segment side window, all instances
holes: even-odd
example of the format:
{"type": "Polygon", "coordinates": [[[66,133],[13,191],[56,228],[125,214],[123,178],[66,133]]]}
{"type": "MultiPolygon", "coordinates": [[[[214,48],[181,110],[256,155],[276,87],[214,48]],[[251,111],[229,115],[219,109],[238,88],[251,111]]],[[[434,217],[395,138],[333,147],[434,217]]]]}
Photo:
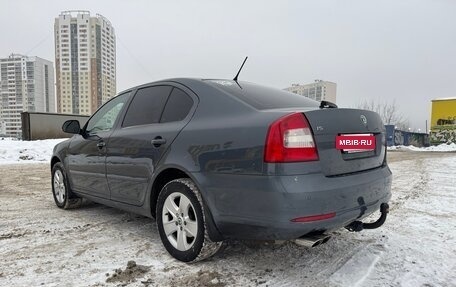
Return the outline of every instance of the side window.
{"type": "Polygon", "coordinates": [[[160,121],[162,123],[168,122],[179,121],[183,120],[188,114],[193,105],[193,101],[191,97],[187,94],[178,88],[174,88],[167,102],[160,121]]]}
{"type": "Polygon", "coordinates": [[[172,87],[170,86],[152,86],[154,87],[149,87],[138,90],[129,106],[125,117],[122,126],[125,127],[148,124],[158,123],[165,104],[171,91],[172,87]]]}
{"type": "Polygon", "coordinates": [[[130,93],[125,93],[114,98],[105,104],[102,108],[98,110],[90,120],[87,125],[86,132],[89,133],[96,133],[102,131],[108,131],[112,129],[115,122],[123,106],[126,102],[130,93]]]}

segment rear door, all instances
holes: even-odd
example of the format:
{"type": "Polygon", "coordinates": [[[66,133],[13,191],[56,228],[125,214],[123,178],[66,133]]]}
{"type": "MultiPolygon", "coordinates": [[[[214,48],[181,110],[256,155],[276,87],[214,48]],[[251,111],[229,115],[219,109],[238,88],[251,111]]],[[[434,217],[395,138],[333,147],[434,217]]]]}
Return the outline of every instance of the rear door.
{"type": "Polygon", "coordinates": [[[138,89],[128,108],[120,128],[114,131],[110,138],[107,153],[107,176],[112,200],[118,201],[138,206],[143,204],[146,195],[151,186],[151,179],[159,161],[167,151],[182,128],[188,123],[197,103],[197,96],[191,96],[181,88],[162,84],[138,89]]]}

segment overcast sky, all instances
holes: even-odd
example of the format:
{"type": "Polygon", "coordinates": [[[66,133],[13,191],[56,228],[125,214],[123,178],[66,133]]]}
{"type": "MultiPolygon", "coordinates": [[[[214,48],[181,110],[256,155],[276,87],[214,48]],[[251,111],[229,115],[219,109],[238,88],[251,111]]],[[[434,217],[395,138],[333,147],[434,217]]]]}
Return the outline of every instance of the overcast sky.
{"type": "Polygon", "coordinates": [[[339,106],[352,107],[364,99],[384,100],[390,102],[395,100],[401,111],[410,120],[411,128],[425,130],[425,120],[430,119],[430,99],[456,96],[456,1],[348,1],[149,1],[87,1],[83,0],[63,1],[14,1],[0,0],[0,57],[5,57],[13,52],[41,57],[54,61],[53,25],[55,17],[65,10],[89,10],[92,15],[100,13],[112,22],[117,36],[117,82],[119,91],[135,85],[171,77],[233,78],[245,56],[250,56],[239,79],[281,88],[285,88],[293,83],[309,83],[319,78],[337,83],[337,102],[339,106]]]}

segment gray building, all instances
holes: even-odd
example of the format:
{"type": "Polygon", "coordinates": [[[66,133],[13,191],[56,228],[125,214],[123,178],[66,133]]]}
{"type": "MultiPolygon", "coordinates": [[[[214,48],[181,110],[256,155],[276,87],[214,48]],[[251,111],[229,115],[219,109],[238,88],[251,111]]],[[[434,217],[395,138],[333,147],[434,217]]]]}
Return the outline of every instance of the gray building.
{"type": "Polygon", "coordinates": [[[329,101],[336,104],[336,90],[337,86],[336,83],[320,80],[315,80],[315,82],[313,83],[301,85],[302,84],[294,84],[290,87],[284,90],[295,93],[312,99],[318,101],[323,101],[321,100],[329,101]]]}
{"type": "Polygon", "coordinates": [[[98,107],[111,98],[116,94],[116,44],[115,31],[109,20],[98,14],[92,18],[89,11],[63,11],[55,21],[54,25],[55,47],[55,58],[57,98],[57,113],[89,115],[96,111],[98,107]]]}
{"type": "Polygon", "coordinates": [[[21,112],[27,111],[32,112],[55,112],[54,71],[52,62],[38,57],[31,57],[12,53],[9,57],[0,59],[0,131],[7,136],[16,137],[21,137],[21,112]]]}

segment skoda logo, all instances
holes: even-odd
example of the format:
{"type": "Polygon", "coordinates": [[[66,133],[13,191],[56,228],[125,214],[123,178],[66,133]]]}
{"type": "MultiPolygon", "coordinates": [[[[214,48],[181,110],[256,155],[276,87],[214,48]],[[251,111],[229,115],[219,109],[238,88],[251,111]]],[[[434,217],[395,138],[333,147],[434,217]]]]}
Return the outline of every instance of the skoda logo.
{"type": "Polygon", "coordinates": [[[361,121],[365,127],[366,125],[367,127],[367,120],[366,116],[362,115],[360,117],[361,121]]]}

